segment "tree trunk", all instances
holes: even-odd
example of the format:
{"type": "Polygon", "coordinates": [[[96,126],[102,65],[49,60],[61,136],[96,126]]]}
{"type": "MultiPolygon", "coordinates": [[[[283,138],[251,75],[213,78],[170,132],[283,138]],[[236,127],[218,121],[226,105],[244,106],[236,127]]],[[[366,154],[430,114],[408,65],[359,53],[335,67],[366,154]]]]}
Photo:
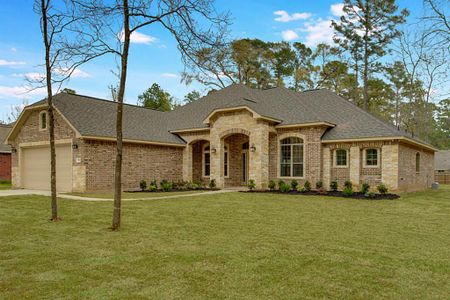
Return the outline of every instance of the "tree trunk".
{"type": "Polygon", "coordinates": [[[368,46],[369,40],[368,42],[369,36],[369,27],[370,22],[369,18],[370,14],[369,10],[370,8],[368,2],[370,0],[366,0],[366,6],[365,18],[366,26],[365,24],[364,46],[364,63],[363,78],[364,84],[363,91],[364,105],[364,109],[367,111],[369,108],[368,81],[369,73],[369,51],[368,46]]]}
{"type": "Polygon", "coordinates": [[[50,44],[48,34],[48,25],[47,12],[49,5],[49,0],[47,4],[45,0],[41,0],[42,25],[43,31],[43,36],[45,48],[45,58],[46,74],[47,96],[48,112],[49,132],[50,148],[51,170],[51,174],[50,178],[51,184],[51,221],[58,221],[57,199],[56,194],[56,153],[55,146],[54,123],[54,112],[52,94],[52,85],[50,57],[50,44]]]}
{"type": "Polygon", "coordinates": [[[117,96],[117,105],[116,128],[117,139],[116,148],[115,178],[114,207],[112,225],[112,230],[117,230],[120,228],[121,220],[121,195],[122,189],[121,185],[122,181],[121,179],[122,167],[123,137],[122,127],[123,119],[123,102],[124,98],[127,74],[127,64],[130,40],[129,14],[128,5],[128,0],[123,0],[124,33],[124,42],[121,57],[121,70],[119,86],[119,90],[117,96]]]}

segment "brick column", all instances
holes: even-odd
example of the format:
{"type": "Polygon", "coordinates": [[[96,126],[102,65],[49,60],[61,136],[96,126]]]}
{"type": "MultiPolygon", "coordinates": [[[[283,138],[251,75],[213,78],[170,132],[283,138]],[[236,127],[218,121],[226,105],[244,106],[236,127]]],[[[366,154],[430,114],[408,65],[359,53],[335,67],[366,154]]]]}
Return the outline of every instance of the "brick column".
{"type": "Polygon", "coordinates": [[[193,148],[191,144],[187,144],[183,152],[183,181],[187,181],[191,182],[193,180],[192,176],[193,172],[193,164],[192,160],[193,154],[193,148]]]}
{"type": "Polygon", "coordinates": [[[326,147],[324,147],[323,150],[323,180],[324,188],[328,190],[330,188],[331,176],[331,152],[330,148],[326,147]]]}
{"type": "Polygon", "coordinates": [[[223,140],[216,136],[211,139],[210,148],[210,157],[211,161],[210,168],[211,166],[210,175],[210,179],[215,179],[217,188],[224,188],[223,170],[223,150],[224,144],[223,140]],[[213,148],[215,150],[215,154],[214,152],[213,148]]]}
{"type": "Polygon", "coordinates": [[[260,124],[262,125],[252,132],[249,139],[249,144],[250,148],[249,155],[249,179],[255,180],[257,190],[258,189],[266,189],[268,185],[269,177],[269,133],[267,125],[260,124]],[[252,145],[255,147],[255,151],[253,153],[251,150],[252,145]]]}
{"type": "Polygon", "coordinates": [[[359,147],[358,146],[354,146],[350,148],[349,158],[350,176],[350,180],[353,184],[355,187],[359,187],[360,183],[360,171],[361,173],[360,167],[361,163],[360,154],[361,152],[359,147]]]}
{"type": "Polygon", "coordinates": [[[383,145],[381,153],[382,178],[382,182],[391,190],[398,190],[399,169],[398,171],[399,161],[399,145],[383,145]]]}

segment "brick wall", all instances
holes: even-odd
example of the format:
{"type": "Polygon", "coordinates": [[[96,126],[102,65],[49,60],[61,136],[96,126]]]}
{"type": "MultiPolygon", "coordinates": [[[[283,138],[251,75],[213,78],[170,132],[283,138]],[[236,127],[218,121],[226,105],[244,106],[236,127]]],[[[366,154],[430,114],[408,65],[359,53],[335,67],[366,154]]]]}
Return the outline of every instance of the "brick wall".
{"type": "Polygon", "coordinates": [[[6,180],[10,181],[11,179],[11,154],[7,153],[0,153],[0,180],[6,180]]]}
{"type": "MultiPolygon", "coordinates": [[[[122,185],[124,189],[135,189],[139,188],[139,182],[143,179],[147,181],[155,180],[160,181],[164,179],[172,181],[182,181],[182,160],[183,148],[140,144],[124,143],[123,154],[122,185]]],[[[115,156],[116,151],[114,142],[95,141],[84,141],[84,151],[82,159],[83,163],[86,167],[86,191],[99,190],[113,190],[114,174],[115,156]]]]}
{"type": "Polygon", "coordinates": [[[399,190],[410,191],[422,190],[425,188],[430,187],[434,179],[434,153],[414,146],[401,143],[399,147],[399,190]],[[420,153],[420,172],[416,173],[416,154],[420,153]]]}

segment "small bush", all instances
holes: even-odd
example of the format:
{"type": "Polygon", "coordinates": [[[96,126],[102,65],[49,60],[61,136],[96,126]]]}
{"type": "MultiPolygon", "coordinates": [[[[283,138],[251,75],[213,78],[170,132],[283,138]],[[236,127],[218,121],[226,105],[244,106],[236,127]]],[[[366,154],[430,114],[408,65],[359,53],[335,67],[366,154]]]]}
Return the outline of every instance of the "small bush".
{"type": "Polygon", "coordinates": [[[386,185],[382,183],[381,183],[377,186],[377,190],[378,190],[380,194],[386,194],[388,191],[388,189],[386,185]]]}
{"type": "Polygon", "coordinates": [[[279,180],[278,183],[278,189],[281,190],[281,186],[285,184],[286,183],[282,180],[279,180]]]}
{"type": "Polygon", "coordinates": [[[273,191],[275,189],[276,185],[275,181],[274,180],[270,180],[268,184],[268,186],[269,190],[273,191]]]}
{"type": "Polygon", "coordinates": [[[155,185],[149,185],[148,189],[150,192],[154,192],[157,191],[157,186],[155,185]]]}
{"type": "Polygon", "coordinates": [[[209,182],[209,188],[214,189],[216,186],[216,180],[215,179],[211,179],[209,182]]]}
{"type": "Polygon", "coordinates": [[[353,193],[353,188],[351,187],[345,187],[343,191],[342,192],[344,197],[350,197],[352,196],[354,192],[353,193]]]}
{"type": "Polygon", "coordinates": [[[186,190],[187,188],[188,182],[184,181],[176,181],[178,182],[173,182],[173,189],[178,190],[186,190]]]}
{"type": "Polygon", "coordinates": [[[367,192],[364,194],[365,198],[374,198],[375,197],[375,193],[373,192],[368,192],[370,191],[367,192]]]}
{"type": "Polygon", "coordinates": [[[344,187],[347,188],[352,188],[353,186],[352,187],[352,182],[350,180],[346,180],[344,183],[344,187]]]}
{"type": "Polygon", "coordinates": [[[303,193],[305,192],[305,188],[303,187],[298,187],[297,190],[298,192],[303,193]]]}
{"type": "Polygon", "coordinates": [[[316,189],[320,189],[323,188],[323,182],[321,181],[317,181],[316,184],[316,189]]]}
{"type": "Polygon", "coordinates": [[[193,182],[189,182],[187,185],[187,188],[191,190],[197,190],[199,189],[199,185],[198,184],[193,182]]]}
{"type": "Polygon", "coordinates": [[[338,189],[338,185],[337,181],[332,181],[330,184],[330,190],[336,192],[338,189]]]}
{"type": "Polygon", "coordinates": [[[152,185],[158,187],[157,180],[152,180],[149,185],[152,185]]]}
{"type": "Polygon", "coordinates": [[[280,186],[280,190],[282,193],[286,193],[290,192],[291,188],[291,186],[285,183],[284,183],[280,186]]]}
{"type": "Polygon", "coordinates": [[[305,181],[304,186],[305,192],[310,192],[311,190],[311,185],[309,181],[305,181]]]}
{"type": "Polygon", "coordinates": [[[139,186],[141,190],[141,191],[145,191],[147,188],[147,182],[145,180],[141,180],[139,184],[139,186]]]}
{"type": "Polygon", "coordinates": [[[248,182],[247,186],[250,191],[253,191],[256,187],[256,185],[255,180],[252,179],[251,178],[248,182]]]}
{"type": "Polygon", "coordinates": [[[292,190],[297,190],[298,185],[298,181],[294,180],[291,181],[291,186],[292,190]]]}
{"type": "Polygon", "coordinates": [[[172,190],[173,186],[172,182],[166,181],[168,180],[163,180],[160,185],[163,192],[170,192],[172,190]]]}
{"type": "Polygon", "coordinates": [[[369,192],[370,186],[368,183],[363,183],[361,187],[361,193],[365,194],[369,192]]]}

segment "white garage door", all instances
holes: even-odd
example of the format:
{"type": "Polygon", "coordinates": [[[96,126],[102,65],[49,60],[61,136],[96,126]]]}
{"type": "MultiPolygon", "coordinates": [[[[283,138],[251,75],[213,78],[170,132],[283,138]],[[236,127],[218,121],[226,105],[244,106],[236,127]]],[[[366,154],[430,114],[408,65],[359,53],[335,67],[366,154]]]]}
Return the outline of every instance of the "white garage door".
{"type": "MultiPolygon", "coordinates": [[[[21,171],[22,187],[28,189],[50,190],[50,148],[48,147],[42,147],[22,148],[21,171]]],[[[57,184],[57,191],[62,192],[68,192],[72,190],[72,164],[71,145],[56,145],[56,172],[57,176],[56,180],[57,184]]]]}

